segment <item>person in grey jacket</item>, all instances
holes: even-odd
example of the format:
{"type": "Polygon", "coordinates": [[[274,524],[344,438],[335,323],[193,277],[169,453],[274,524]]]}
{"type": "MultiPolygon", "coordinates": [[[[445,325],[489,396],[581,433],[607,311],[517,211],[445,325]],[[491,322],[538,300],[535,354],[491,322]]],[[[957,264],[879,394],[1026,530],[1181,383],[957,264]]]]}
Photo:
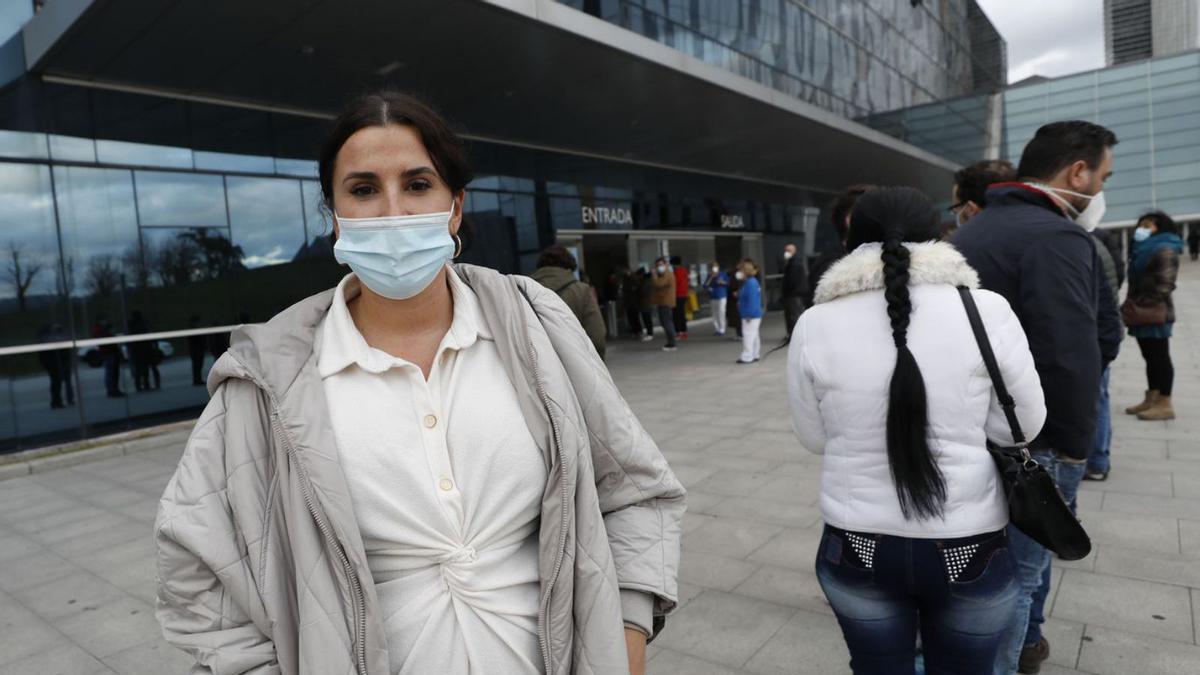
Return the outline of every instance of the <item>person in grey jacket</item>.
{"type": "Polygon", "coordinates": [[[557,295],[529,279],[449,262],[460,253],[461,209],[470,173],[460,141],[436,112],[407,95],[385,91],[357,98],[334,123],[319,160],[322,194],[335,219],[336,256],[353,270],[338,287],[296,303],[264,325],[240,327],[207,380],[212,399],[198,421],[161,500],[156,522],[158,615],[166,639],[195,659],[194,673],[233,674],[545,673],[549,675],[643,673],[646,641],[662,632],[665,616],[675,608],[684,489],[620,394],[576,318],[557,295]]]}

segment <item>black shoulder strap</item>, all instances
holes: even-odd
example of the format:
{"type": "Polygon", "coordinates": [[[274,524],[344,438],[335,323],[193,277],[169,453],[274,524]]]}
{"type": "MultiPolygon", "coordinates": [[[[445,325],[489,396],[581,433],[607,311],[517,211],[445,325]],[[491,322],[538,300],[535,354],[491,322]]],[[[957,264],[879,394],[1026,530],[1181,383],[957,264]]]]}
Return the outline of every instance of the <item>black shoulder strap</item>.
{"type": "Polygon", "coordinates": [[[555,294],[558,294],[562,292],[575,284],[582,283],[580,280],[573,279],[566,284],[554,290],[555,294]]]}
{"type": "Polygon", "coordinates": [[[1026,440],[1015,412],[1016,405],[1014,400],[1009,393],[1003,379],[993,350],[977,306],[969,289],[960,285],[958,288],[977,343],[990,377],[998,399],[1003,409],[1011,430],[1014,441],[1018,444],[1024,444],[1026,440]]]}

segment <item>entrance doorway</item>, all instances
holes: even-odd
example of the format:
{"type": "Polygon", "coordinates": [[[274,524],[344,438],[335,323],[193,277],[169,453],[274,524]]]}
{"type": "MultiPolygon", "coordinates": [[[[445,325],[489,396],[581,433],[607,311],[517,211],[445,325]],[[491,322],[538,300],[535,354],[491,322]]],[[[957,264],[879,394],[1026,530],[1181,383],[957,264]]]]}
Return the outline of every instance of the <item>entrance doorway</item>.
{"type": "Polygon", "coordinates": [[[622,276],[626,270],[648,273],[657,258],[664,256],[669,259],[678,256],[689,273],[691,291],[695,294],[697,308],[692,318],[711,317],[710,300],[702,289],[710,274],[710,263],[715,260],[728,274],[740,260],[747,257],[762,261],[762,234],[741,232],[612,231],[582,231],[562,230],[557,233],[557,241],[576,254],[582,273],[595,287],[611,336],[630,333],[625,308],[626,303],[641,300],[624,298],[621,292],[622,276]]]}

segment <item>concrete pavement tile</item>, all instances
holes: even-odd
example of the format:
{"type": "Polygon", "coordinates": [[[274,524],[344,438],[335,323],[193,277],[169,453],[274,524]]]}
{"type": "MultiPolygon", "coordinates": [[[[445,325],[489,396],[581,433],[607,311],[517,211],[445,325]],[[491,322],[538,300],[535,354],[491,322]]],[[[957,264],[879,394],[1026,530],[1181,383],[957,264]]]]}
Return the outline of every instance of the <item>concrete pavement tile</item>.
{"type": "Polygon", "coordinates": [[[1056,557],[1053,558],[1053,567],[1060,569],[1078,569],[1088,571],[1093,571],[1097,560],[1097,549],[1094,544],[1091,553],[1081,560],[1072,561],[1062,560],[1056,557]]]}
{"type": "Polygon", "coordinates": [[[1112,457],[1131,458],[1136,458],[1140,461],[1153,460],[1159,460],[1168,458],[1168,449],[1170,441],[1159,439],[1150,439],[1134,438],[1118,439],[1114,438],[1111,450],[1112,457]]]}
{"type": "Polygon", "coordinates": [[[108,666],[121,675],[161,675],[169,673],[187,673],[194,664],[190,656],[168,644],[160,638],[149,642],[145,642],[102,659],[108,666]]]}
{"type": "Polygon", "coordinates": [[[1092,675],[1092,674],[1077,670],[1060,666],[1049,662],[1043,663],[1040,671],[1040,675],[1092,675]]]}
{"type": "Polygon", "coordinates": [[[1079,665],[1081,670],[1099,675],[1194,675],[1200,671],[1200,646],[1150,637],[1095,625],[1087,625],[1079,665]]]}
{"type": "Polygon", "coordinates": [[[702,525],[682,538],[682,549],[689,551],[698,551],[744,559],[784,529],[778,525],[739,519],[719,517],[702,525]]]}
{"type": "Polygon", "coordinates": [[[696,488],[706,492],[728,496],[743,496],[757,493],[767,484],[774,479],[773,475],[730,470],[722,470],[697,484],[696,488]]]}
{"type": "Polygon", "coordinates": [[[128,521],[102,528],[48,545],[50,549],[67,559],[77,561],[94,553],[137,539],[150,540],[153,536],[152,527],[136,522],[128,521]]]}
{"type": "Polygon", "coordinates": [[[1176,586],[1071,570],[1067,570],[1064,575],[1061,586],[1054,603],[1052,617],[1190,643],[1194,641],[1190,600],[1186,591],[1176,586]],[[1114,612],[1113,608],[1121,608],[1121,612],[1114,612]]]}
{"type": "Polygon", "coordinates": [[[681,581],[678,583],[678,598],[677,603],[679,608],[686,606],[686,604],[706,590],[706,589],[700,586],[681,581]]]}
{"type": "Polygon", "coordinates": [[[121,456],[123,451],[119,445],[111,444],[72,452],[68,452],[39,459],[30,463],[32,473],[44,473],[100,459],[104,459],[121,456]]]}
{"type": "Polygon", "coordinates": [[[820,493],[820,470],[811,466],[809,471],[797,476],[785,475],[777,475],[759,490],[751,494],[756,497],[786,502],[792,502],[809,506],[816,506],[820,493]]]}
{"type": "Polygon", "coordinates": [[[1051,646],[1050,656],[1046,663],[1052,664],[1071,669],[1076,668],[1081,646],[1081,642],[1085,628],[1084,624],[1051,617],[1047,619],[1042,628],[1043,634],[1051,646]]]}
{"type": "Polygon", "coordinates": [[[4,464],[0,465],[0,481],[8,480],[20,477],[28,476],[31,472],[31,466],[26,462],[13,462],[15,463],[4,464]]]}
{"type": "Polygon", "coordinates": [[[70,508],[58,510],[53,512],[12,523],[14,529],[35,536],[47,530],[53,529],[104,515],[105,511],[81,502],[74,502],[70,508]]]}
{"type": "Polygon", "coordinates": [[[9,560],[0,565],[0,589],[11,593],[47,582],[67,577],[80,571],[77,567],[59,556],[48,551],[39,550],[31,554],[9,560]]]}
{"type": "Polygon", "coordinates": [[[19,604],[16,600],[5,594],[0,596],[0,667],[49,650],[63,643],[64,637],[47,623],[19,604]]]}
{"type": "Polygon", "coordinates": [[[137,503],[144,503],[146,498],[143,493],[120,486],[111,486],[88,494],[83,499],[89,504],[102,509],[114,508],[137,503]]]}
{"type": "Polygon", "coordinates": [[[1180,550],[1185,555],[1200,556],[1200,521],[1181,519],[1178,523],[1180,542],[1180,550]]]}
{"type": "MultiPolygon", "coordinates": [[[[30,536],[46,546],[76,538],[92,533],[118,527],[129,524],[129,519],[117,513],[101,513],[99,515],[82,518],[51,527],[44,527],[30,536]]],[[[144,509],[145,505],[138,505],[144,509]]]]}
{"type": "Polygon", "coordinates": [[[1169,474],[1138,467],[1129,466],[1132,462],[1122,464],[1114,457],[1113,467],[1106,481],[1084,481],[1080,487],[1080,491],[1117,492],[1144,495],[1168,497],[1172,497],[1172,487],[1169,474]]]}
{"type": "Polygon", "coordinates": [[[0,675],[93,675],[112,672],[107,666],[77,646],[70,644],[65,644],[12,663],[0,669],[0,675]]]}
{"type": "Polygon", "coordinates": [[[6,531],[4,534],[0,534],[0,564],[13,559],[30,555],[39,551],[42,546],[27,536],[19,533],[6,531]]]}
{"type": "Polygon", "coordinates": [[[703,525],[716,520],[716,516],[696,513],[689,511],[684,513],[682,524],[682,533],[685,535],[693,531],[703,525]]]}
{"type": "Polygon", "coordinates": [[[1200,504],[1200,475],[1186,474],[1178,472],[1172,472],[1172,478],[1175,497],[1196,500],[1200,504]]]}
{"type": "Polygon", "coordinates": [[[99,606],[93,611],[76,614],[54,623],[55,627],[89,653],[99,658],[104,658],[140,644],[159,631],[159,625],[154,613],[153,606],[129,596],[125,596],[99,606]]]}
{"type": "Polygon", "coordinates": [[[687,488],[689,488],[715,473],[716,468],[709,466],[701,466],[694,464],[683,462],[671,464],[671,468],[677,479],[687,488]]]}
{"type": "Polygon", "coordinates": [[[694,490],[689,488],[686,496],[687,512],[694,513],[709,513],[721,502],[728,498],[726,495],[705,492],[700,490],[694,490]]]}
{"type": "Polygon", "coordinates": [[[1183,518],[1200,519],[1200,499],[1188,499],[1161,497],[1156,497],[1118,493],[1107,493],[1104,499],[1103,510],[1121,513],[1157,516],[1163,516],[1169,518],[1183,518]]]}
{"type": "Polygon", "coordinates": [[[102,605],[126,595],[123,591],[96,576],[86,572],[78,572],[61,579],[18,591],[12,593],[22,604],[41,617],[52,622],[58,621],[77,614],[92,612],[102,605]]]}
{"type": "Polygon", "coordinates": [[[806,571],[769,566],[763,566],[748,579],[732,591],[739,595],[770,601],[817,613],[833,614],[815,573],[806,571]]]}
{"type": "Polygon", "coordinates": [[[714,515],[745,519],[773,523],[794,528],[807,528],[821,520],[821,513],[815,508],[796,503],[749,497],[730,497],[711,510],[714,515]]]}
{"type": "Polygon", "coordinates": [[[784,626],[745,666],[748,671],[762,675],[794,675],[798,672],[826,675],[850,674],[849,655],[838,625],[833,617],[801,611],[795,614],[784,626]]]}
{"type": "Polygon", "coordinates": [[[1081,491],[1077,492],[1077,506],[1080,511],[1092,511],[1101,510],[1103,502],[1107,493],[1096,491],[1081,491]]]}
{"type": "Polygon", "coordinates": [[[647,675],[744,675],[745,671],[735,669],[701,660],[669,649],[662,649],[648,665],[647,670],[647,675]]]}
{"type": "Polygon", "coordinates": [[[680,567],[680,579],[707,589],[714,589],[722,591],[731,591],[753,574],[762,565],[724,556],[686,550],[682,552],[680,567]]]}
{"type": "Polygon", "coordinates": [[[1097,573],[1196,588],[1200,588],[1200,555],[1191,555],[1156,553],[1151,553],[1106,546],[1099,549],[1096,555],[1097,561],[1094,569],[1097,573]]]}
{"type": "Polygon", "coordinates": [[[716,470],[734,470],[755,473],[769,473],[778,468],[782,463],[778,460],[757,458],[752,456],[740,455],[727,455],[718,450],[706,450],[698,455],[694,462],[703,466],[712,467],[716,470]]]}
{"type": "Polygon", "coordinates": [[[1200,461],[1200,441],[1182,440],[1171,440],[1167,441],[1168,449],[1168,458],[1172,460],[1187,461],[1195,462],[1200,461]]]}
{"type": "Polygon", "coordinates": [[[781,605],[720,592],[708,591],[691,601],[686,612],[674,619],[671,630],[666,630],[658,640],[664,647],[708,661],[735,668],[740,667],[752,656],[795,614],[796,610],[781,605]]]}
{"type": "Polygon", "coordinates": [[[815,562],[822,535],[822,529],[819,525],[804,529],[785,529],[749,556],[749,560],[784,568],[811,571],[815,568],[815,562]]]}
{"type": "Polygon", "coordinates": [[[1094,543],[1155,552],[1175,553],[1179,552],[1179,531],[1175,520],[1166,518],[1123,514],[1103,511],[1084,514],[1082,522],[1094,543]]]}
{"type": "Polygon", "coordinates": [[[44,495],[38,496],[35,501],[21,504],[9,509],[0,511],[0,520],[4,520],[14,529],[24,532],[29,532],[36,528],[30,525],[31,521],[47,518],[51,518],[80,508],[81,504],[75,500],[66,498],[47,491],[44,495]]]}

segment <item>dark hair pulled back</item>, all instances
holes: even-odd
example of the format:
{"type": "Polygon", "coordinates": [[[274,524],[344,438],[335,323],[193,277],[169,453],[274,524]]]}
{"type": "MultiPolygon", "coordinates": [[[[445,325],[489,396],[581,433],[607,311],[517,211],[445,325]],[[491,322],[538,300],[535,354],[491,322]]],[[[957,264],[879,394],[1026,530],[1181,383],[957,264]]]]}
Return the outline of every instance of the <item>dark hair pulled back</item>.
{"type": "Polygon", "coordinates": [[[853,210],[847,245],[850,250],[867,243],[881,243],[881,257],[884,264],[884,293],[898,359],[890,383],[886,431],[887,449],[890,468],[902,512],[907,519],[941,517],[947,495],[945,481],[929,447],[927,398],[925,386],[919,366],[908,346],[908,331],[913,310],[909,290],[910,253],[905,243],[937,240],[939,233],[939,215],[929,198],[919,191],[909,188],[878,188],[862,195],[853,210]]]}
{"type": "Polygon", "coordinates": [[[471,181],[472,173],[461,138],[453,130],[447,120],[428,104],[414,96],[389,88],[359,95],[352,99],[333,122],[321,147],[318,160],[319,181],[325,205],[333,210],[333,178],[337,157],[341,149],[350,137],[364,128],[396,124],[410,127],[417,132],[439,175],[454,195],[458,195],[471,181]]]}

